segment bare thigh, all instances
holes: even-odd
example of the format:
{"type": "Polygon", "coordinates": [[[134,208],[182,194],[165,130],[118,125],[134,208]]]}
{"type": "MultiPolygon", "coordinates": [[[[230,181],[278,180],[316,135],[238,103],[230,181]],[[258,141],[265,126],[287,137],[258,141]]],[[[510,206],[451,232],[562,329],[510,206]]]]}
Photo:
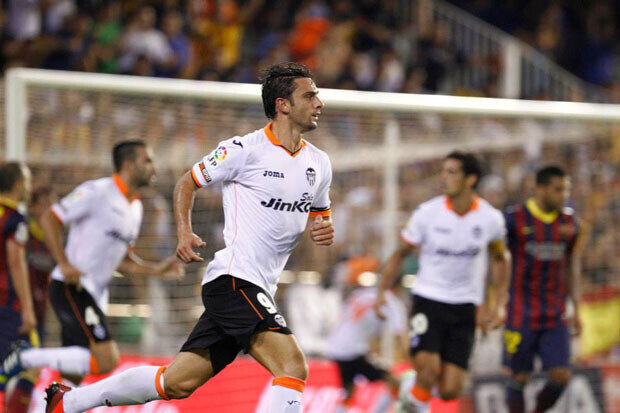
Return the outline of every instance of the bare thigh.
{"type": "Polygon", "coordinates": [[[213,375],[213,371],[209,349],[200,349],[198,350],[186,351],[178,354],[173,362],[168,366],[164,372],[164,390],[167,396],[174,399],[186,398],[190,395],[198,388],[208,381],[213,375]]]}

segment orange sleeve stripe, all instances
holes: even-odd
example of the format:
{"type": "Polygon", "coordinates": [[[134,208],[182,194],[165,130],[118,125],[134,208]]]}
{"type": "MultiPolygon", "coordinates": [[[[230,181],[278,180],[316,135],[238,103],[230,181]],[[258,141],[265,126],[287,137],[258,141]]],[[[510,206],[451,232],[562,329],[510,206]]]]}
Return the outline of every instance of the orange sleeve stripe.
{"type": "Polygon", "coordinates": [[[64,225],[64,222],[59,215],[54,209],[55,208],[50,208],[50,209],[52,213],[59,222],[63,225],[64,225]]]}
{"type": "Polygon", "coordinates": [[[100,374],[100,372],[97,360],[96,359],[94,356],[91,356],[90,359],[90,373],[93,374],[100,374]]]}
{"type": "Polygon", "coordinates": [[[326,217],[331,216],[331,209],[327,209],[329,210],[321,211],[311,211],[309,215],[312,219],[313,218],[320,215],[321,216],[326,217]]]}
{"type": "Polygon", "coordinates": [[[302,392],[305,386],[305,381],[294,377],[286,376],[281,376],[273,379],[272,384],[274,386],[279,386],[291,389],[302,392]]]}
{"type": "Polygon", "coordinates": [[[191,170],[190,169],[191,176],[195,184],[198,188],[201,188],[202,186],[201,184],[195,175],[193,168],[193,166],[191,170]]]}
{"type": "Polygon", "coordinates": [[[166,370],[166,366],[161,366],[158,370],[156,374],[155,380],[155,384],[156,390],[159,396],[164,400],[170,400],[170,399],[166,394],[164,390],[161,385],[161,376],[164,372],[166,370]]]}

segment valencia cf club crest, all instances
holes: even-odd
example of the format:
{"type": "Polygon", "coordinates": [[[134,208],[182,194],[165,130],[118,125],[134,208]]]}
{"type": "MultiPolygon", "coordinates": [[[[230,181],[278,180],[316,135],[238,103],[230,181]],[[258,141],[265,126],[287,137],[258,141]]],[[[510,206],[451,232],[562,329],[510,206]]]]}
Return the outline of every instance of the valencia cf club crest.
{"type": "Polygon", "coordinates": [[[306,175],[308,183],[312,186],[315,184],[316,176],[316,172],[313,168],[309,167],[306,171],[306,175]]]}
{"type": "Polygon", "coordinates": [[[475,226],[473,229],[473,237],[477,239],[481,237],[482,233],[482,228],[479,226],[475,226]]]}

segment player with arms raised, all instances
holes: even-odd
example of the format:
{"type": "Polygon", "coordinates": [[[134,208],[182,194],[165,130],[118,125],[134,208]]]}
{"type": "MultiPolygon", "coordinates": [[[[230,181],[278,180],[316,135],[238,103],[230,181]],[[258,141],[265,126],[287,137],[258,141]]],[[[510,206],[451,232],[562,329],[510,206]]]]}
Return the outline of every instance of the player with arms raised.
{"type": "Polygon", "coordinates": [[[332,172],[327,155],[302,138],[302,133],[316,129],[322,104],[310,73],[302,64],[285,63],[271,66],[265,73],[262,89],[263,104],[267,117],[273,120],[265,128],[221,142],[216,149],[194,165],[177,183],[174,194],[174,204],[178,238],[177,255],[183,262],[204,261],[194,249],[204,246],[204,242],[193,232],[190,218],[195,191],[221,183],[225,223],[224,232],[225,248],[217,252],[207,267],[203,279],[202,296],[205,310],[173,363],[166,367],[149,366],[134,368],[91,385],[71,391],[57,384],[48,389],[48,413],[79,412],[95,407],[140,404],[153,400],[185,398],[232,362],[241,350],[248,353],[274,375],[270,412],[301,412],[301,396],[307,374],[307,363],[299,346],[273,301],[278,279],[290,255],[307,227],[308,218],[312,217],[311,237],[317,245],[331,245],[333,241],[329,194],[332,172]]]}
{"type": "Polygon", "coordinates": [[[478,322],[484,330],[499,325],[499,313],[506,301],[509,276],[509,256],[504,243],[505,229],[503,215],[475,193],[475,187],[481,175],[480,165],[473,155],[454,151],[445,158],[440,177],[444,195],[433,198],[417,207],[401,234],[403,242],[384,267],[380,283],[380,293],[376,306],[379,312],[384,299],[382,294],[398,274],[404,259],[415,250],[420,255],[420,268],[413,289],[414,298],[410,350],[417,375],[413,380],[403,381],[396,411],[428,412],[432,389],[436,386],[440,397],[447,400],[459,398],[466,378],[476,325],[476,306],[482,305],[478,322]],[[496,300],[492,303],[488,297],[485,303],[485,287],[490,253],[492,260],[492,278],[497,288],[496,300]]]}

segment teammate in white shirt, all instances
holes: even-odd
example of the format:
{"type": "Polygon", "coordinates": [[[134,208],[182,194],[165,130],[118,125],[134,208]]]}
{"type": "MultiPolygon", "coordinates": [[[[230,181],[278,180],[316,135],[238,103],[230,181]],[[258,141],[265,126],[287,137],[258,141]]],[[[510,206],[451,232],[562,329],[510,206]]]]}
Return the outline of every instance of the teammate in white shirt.
{"type": "Polygon", "coordinates": [[[52,281],[49,288],[50,300],[61,325],[62,348],[28,348],[24,345],[19,346],[3,363],[3,370],[9,375],[13,375],[24,369],[38,368],[47,366],[61,372],[64,379],[74,385],[78,385],[86,374],[110,372],[117,364],[119,355],[116,343],[109,334],[105,313],[108,301],[108,285],[116,269],[131,274],[160,276],[171,279],[180,278],[183,274],[183,264],[173,256],[159,263],[144,261],[130,250],[138,237],[142,216],[142,203],[136,196],[139,189],[151,183],[154,173],[151,151],[142,141],[125,141],[116,145],[113,150],[113,160],[116,173],[111,177],[88,181],[80,185],[43,215],[41,225],[45,233],[46,243],[57,264],[52,273],[52,281]],[[67,244],[63,249],[62,225],[69,226],[67,244]]]}
{"type": "Polygon", "coordinates": [[[484,331],[500,325],[500,311],[506,303],[509,280],[509,266],[510,256],[505,246],[505,223],[501,213],[475,194],[475,188],[481,174],[479,163],[473,155],[454,151],[445,158],[440,178],[444,194],[421,204],[413,213],[407,225],[401,232],[402,242],[386,264],[382,274],[376,308],[378,312],[385,299],[383,292],[398,273],[403,260],[414,251],[419,253],[420,268],[413,290],[414,297],[411,330],[410,352],[417,375],[414,380],[402,383],[399,403],[401,411],[427,412],[432,390],[436,385],[440,397],[447,401],[460,396],[465,381],[477,323],[484,331]],[[489,294],[485,297],[486,278],[488,270],[489,254],[491,255],[491,279],[496,289],[495,299],[489,294]],[[480,311],[476,321],[476,306],[481,306],[480,311]]]}
{"type": "MultiPolygon", "coordinates": [[[[377,298],[377,288],[360,288],[353,291],[347,299],[341,321],[329,337],[326,356],[336,362],[338,366],[345,394],[343,405],[347,406],[352,399],[356,376],[363,376],[370,381],[382,380],[391,388],[393,397],[398,394],[399,378],[369,360],[371,342],[379,337],[383,327],[396,338],[396,350],[401,354],[405,354],[408,347],[406,309],[398,294],[400,279],[396,279],[392,289],[385,292],[386,303],[381,309],[386,321],[378,318],[373,308],[377,298]]],[[[390,402],[390,396],[385,401],[384,409],[390,402]]],[[[384,411],[377,407],[376,411],[384,411]]]]}
{"type": "Polygon", "coordinates": [[[301,395],[307,374],[307,363],[299,346],[273,301],[278,278],[290,254],[299,241],[311,217],[311,237],[317,245],[332,245],[333,229],[330,216],[329,188],[331,181],[331,167],[327,155],[302,138],[301,134],[315,129],[323,103],[317,96],[318,91],[307,68],[296,63],[283,63],[269,68],[265,73],[262,89],[263,104],[267,117],[274,120],[265,127],[242,137],[236,137],[223,141],[178,181],[173,195],[178,238],[177,256],[186,263],[204,260],[194,249],[206,245],[193,231],[190,219],[195,190],[221,183],[225,218],[224,238],[225,248],[217,253],[206,269],[203,281],[202,295],[205,311],[174,361],[167,367],[150,366],[134,368],[86,387],[70,390],[56,384],[48,389],[48,412],[79,412],[95,407],[140,404],[153,400],[185,398],[233,361],[240,351],[247,352],[274,375],[270,412],[301,413],[301,395]]]}

